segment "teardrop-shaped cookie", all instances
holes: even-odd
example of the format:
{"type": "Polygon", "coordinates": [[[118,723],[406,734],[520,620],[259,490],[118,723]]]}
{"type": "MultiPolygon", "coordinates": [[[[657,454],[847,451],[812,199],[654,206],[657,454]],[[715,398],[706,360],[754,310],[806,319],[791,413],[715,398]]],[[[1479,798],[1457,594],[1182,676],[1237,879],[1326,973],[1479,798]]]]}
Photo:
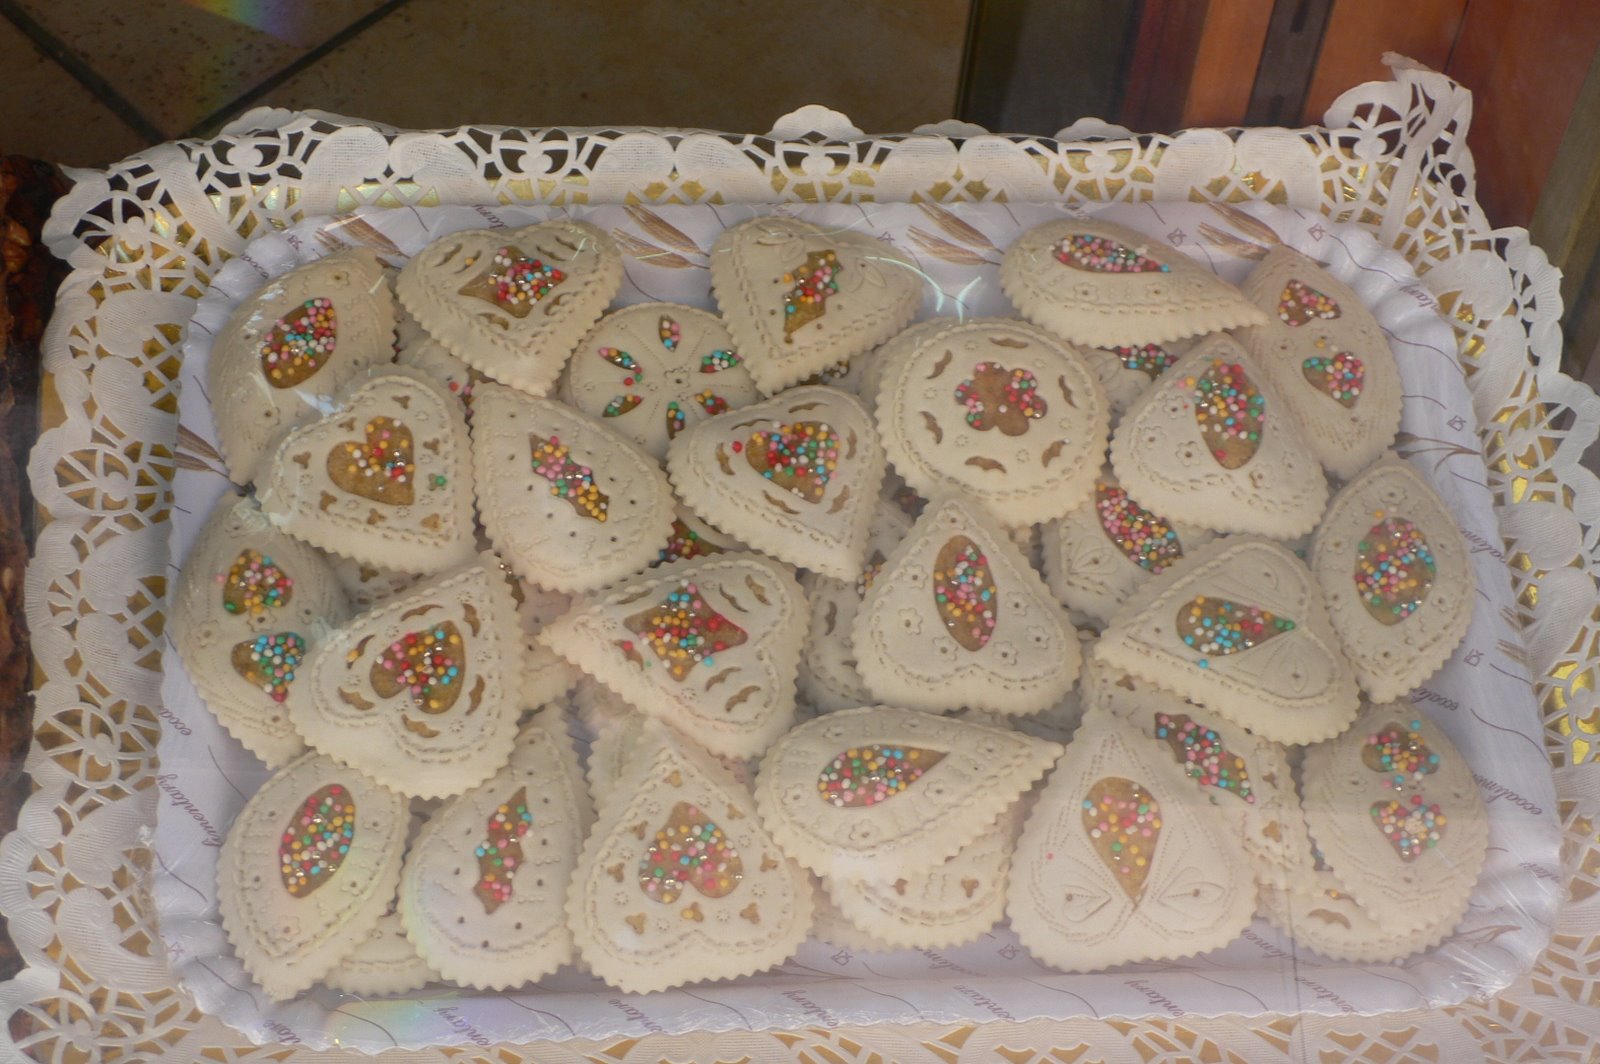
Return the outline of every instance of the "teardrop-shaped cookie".
{"type": "Polygon", "coordinates": [[[434,572],[465,562],[473,553],[472,509],[473,487],[466,425],[460,405],[418,370],[391,367],[344,392],[321,418],[292,430],[278,444],[257,478],[260,505],[279,527],[314,546],[378,567],[434,572]]]}
{"type": "Polygon", "coordinates": [[[284,764],[305,749],[283,703],[300,673],[295,665],[285,665],[286,650],[299,663],[350,610],[327,561],[319,553],[278,529],[250,499],[225,494],[184,560],[170,615],[170,636],[197,692],[227,730],[272,768],[284,764]]]}
{"type": "Polygon", "coordinates": [[[1251,920],[1256,893],[1235,817],[1192,798],[1193,786],[1173,762],[1111,715],[1096,713],[1087,718],[1030,813],[1013,858],[1007,909],[1013,930],[1036,958],[1067,971],[1089,971],[1129,962],[1178,958],[1218,948],[1240,934],[1251,920]]]}
{"type": "Polygon", "coordinates": [[[1436,671],[1463,640],[1471,623],[1476,581],[1465,541],[1453,515],[1429,482],[1404,460],[1388,456],[1359,475],[1334,496],[1314,539],[1309,559],[1328,602],[1331,619],[1362,688],[1375,700],[1400,698],[1436,671]]]}
{"type": "Polygon", "coordinates": [[[677,436],[668,450],[667,465],[675,489],[690,508],[715,526],[776,557],[838,579],[855,579],[870,529],[872,508],[885,472],[885,455],[869,413],[855,397],[830,387],[806,386],[789,390],[776,398],[710,419],[677,436]]]}
{"type": "Polygon", "coordinates": [[[427,823],[410,852],[403,871],[401,916],[409,935],[425,958],[450,980],[482,989],[506,989],[539,979],[572,958],[572,938],[565,922],[566,891],[593,810],[559,705],[546,705],[518,734],[508,763],[485,782],[447,802],[427,823]]]}
{"type": "Polygon", "coordinates": [[[757,385],[769,395],[867,351],[895,334],[910,321],[921,301],[922,280],[909,259],[891,245],[850,229],[824,228],[792,218],[764,215],[721,232],[711,251],[711,283],[724,320],[757,385]]]}
{"type": "Polygon", "coordinates": [[[522,639],[514,600],[496,557],[487,553],[465,566],[418,583],[400,595],[360,615],[331,633],[307,662],[289,704],[291,719],[310,745],[408,796],[441,797],[457,794],[483,781],[504,764],[521,706],[522,639]]]}
{"type": "Polygon", "coordinates": [[[606,802],[584,847],[568,894],[567,917],[583,961],[606,982],[629,993],[643,993],[684,983],[746,976],[784,961],[804,940],[811,924],[811,889],[804,870],[785,856],[760,823],[751,794],[705,754],[693,749],[657,724],[646,723],[651,756],[642,759],[619,786],[625,796],[606,802]]]}
{"type": "Polygon", "coordinates": [[[1359,693],[1333,628],[1319,587],[1303,563],[1284,545],[1254,537],[1228,537],[1203,546],[1136,591],[1113,617],[1093,652],[1105,665],[1174,691],[1267,739],[1302,745],[1343,732],[1356,713],[1359,693]]]}
{"type": "Polygon", "coordinates": [[[1238,290],[1172,246],[1129,227],[1093,219],[1065,218],[1028,229],[1007,249],[1001,267],[1001,282],[1007,296],[1027,319],[1075,343],[1093,346],[1158,343],[1261,322],[1265,317],[1238,290]]]}
{"type": "Polygon", "coordinates": [[[947,320],[941,328],[919,327],[885,345],[873,358],[885,362],[877,394],[876,415],[890,461],[910,486],[925,496],[960,490],[984,505],[1006,526],[1023,526],[1061,516],[1088,495],[1108,438],[1110,410],[1097,378],[1077,351],[1036,326],[1004,319],[947,320]]]}
{"type": "Polygon", "coordinates": [[[789,568],[755,553],[728,553],[665,565],[617,585],[596,597],[578,601],[570,612],[544,629],[542,637],[547,645],[644,712],[679,729],[716,754],[743,758],[760,754],[792,722],[799,643],[810,618],[805,597],[789,568]]]}
{"type": "Polygon", "coordinates": [[[1111,463],[1121,485],[1143,505],[1169,519],[1221,531],[1248,532],[1288,539],[1312,530],[1328,495],[1323,472],[1293,418],[1255,359],[1226,334],[1199,343],[1132,406],[1117,427],[1111,446],[1111,463]]]}
{"type": "Polygon", "coordinates": [[[1038,574],[979,505],[953,495],[930,506],[888,560],[854,618],[853,637],[859,673],[876,697],[888,703],[936,711],[965,707],[1007,714],[1028,714],[1045,708],[1062,698],[1073,685],[1081,658],[1074,628],[1038,574]]]}
{"type": "Polygon", "coordinates": [[[668,536],[675,504],[667,479],[649,455],[604,425],[555,401],[528,396],[505,386],[487,383],[477,387],[474,400],[473,451],[479,507],[485,527],[499,549],[519,574],[547,588],[571,592],[600,587],[647,566],[668,536]]]}
{"type": "Polygon", "coordinates": [[[1063,749],[1057,744],[997,728],[904,709],[879,706],[839,711],[798,726],[776,743],[764,761],[755,789],[763,821],[786,852],[807,867],[827,877],[889,883],[927,871],[982,835],[1052,763],[1063,749]]]}
{"type": "Polygon", "coordinates": [[[230,826],[219,854],[217,892],[222,924],[241,962],[272,1000],[285,1000],[310,987],[371,933],[396,893],[408,815],[404,798],[355,771],[319,754],[305,753],[276,773],[252,796],[230,826]]]}
{"type": "Polygon", "coordinates": [[[207,369],[207,385],[221,449],[233,481],[243,484],[261,477],[260,465],[274,439],[290,426],[308,419],[371,368],[392,361],[395,305],[381,265],[370,249],[353,249],[322,258],[278,276],[238,305],[215,340],[207,369]]]}
{"type": "Polygon", "coordinates": [[[406,308],[427,331],[462,360],[493,379],[537,396],[549,392],[578,341],[595,323],[620,287],[623,274],[621,253],[609,236],[588,223],[563,220],[515,229],[466,230],[442,236],[411,258],[397,280],[396,291],[406,308]]]}
{"type": "Polygon", "coordinates": [[[1348,480],[1385,452],[1394,442],[1401,415],[1401,383],[1396,361],[1383,331],[1358,294],[1319,263],[1282,244],[1271,249],[1241,286],[1246,296],[1267,313],[1265,322],[1238,334],[1296,421],[1319,462],[1334,476],[1348,480]]]}

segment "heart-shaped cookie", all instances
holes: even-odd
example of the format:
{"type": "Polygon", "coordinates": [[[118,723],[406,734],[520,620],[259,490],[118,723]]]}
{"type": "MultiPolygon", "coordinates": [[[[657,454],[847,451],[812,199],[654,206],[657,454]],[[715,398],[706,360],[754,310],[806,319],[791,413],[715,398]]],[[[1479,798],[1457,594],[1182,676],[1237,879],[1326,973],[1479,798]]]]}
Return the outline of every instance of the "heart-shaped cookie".
{"type": "Polygon", "coordinates": [[[658,460],[665,456],[669,442],[690,425],[758,400],[760,395],[725,325],[713,314],[687,306],[657,302],[632,305],[606,315],[581,342],[565,373],[562,398],[589,416],[600,420],[658,460]]]}
{"type": "Polygon", "coordinates": [[[1272,248],[1242,285],[1243,293],[1266,312],[1266,321],[1238,334],[1294,417],[1307,442],[1323,466],[1333,475],[1347,481],[1392,446],[1401,418],[1401,384],[1397,364],[1381,327],[1355,292],[1315,261],[1285,245],[1272,248]]]}
{"type": "Polygon", "coordinates": [[[308,660],[289,701],[290,717],[308,744],[407,795],[432,798],[457,794],[482,782],[504,764],[521,706],[523,645],[513,596],[496,557],[486,553],[459,569],[424,580],[389,601],[362,614],[330,634],[308,660]]]}
{"type": "Polygon", "coordinates": [[[572,221],[555,221],[516,229],[468,230],[442,236],[411,258],[398,277],[395,290],[408,311],[444,347],[483,374],[536,396],[551,390],[579,339],[591,328],[619,289],[623,274],[621,254],[610,237],[590,224],[572,221]]]}
{"type": "Polygon", "coordinates": [[[371,368],[394,359],[395,306],[382,266],[370,249],[352,249],[304,265],[279,276],[238,305],[215,340],[206,370],[211,409],[216,412],[217,438],[232,480],[243,485],[261,476],[260,464],[272,441],[290,426],[308,419],[371,368]]]}
{"type": "Polygon", "coordinates": [[[888,703],[936,711],[965,707],[1007,714],[1029,714],[1061,700],[1076,679],[1081,659],[1075,629],[1041,578],[981,506],[954,495],[930,505],[885,564],[856,614],[852,632],[858,672],[876,697],[888,703]]]}
{"type": "Polygon", "coordinates": [[[568,894],[567,915],[581,956],[596,975],[623,991],[641,994],[689,982],[745,976],[782,962],[804,941],[811,924],[811,889],[805,872],[784,854],[759,822],[750,793],[706,755],[656,725],[646,724],[654,733],[645,740],[652,750],[620,785],[627,796],[607,802],[585,844],[568,894]]]}
{"type": "Polygon", "coordinates": [[[1007,908],[1013,930],[1035,958],[1066,971],[1089,971],[1129,962],[1178,958],[1218,948],[1239,935],[1251,919],[1257,895],[1235,819],[1193,798],[1193,786],[1176,765],[1114,717],[1096,713],[1087,718],[1029,814],[1013,859],[1007,908]]]}
{"type": "Polygon", "coordinates": [[[1358,707],[1358,689],[1330,622],[1321,590],[1303,563],[1284,545],[1255,537],[1226,537],[1198,549],[1135,592],[1114,616],[1092,653],[1108,667],[1172,690],[1267,739],[1290,744],[1312,743],[1341,733],[1353,719],[1358,707]]]}
{"type": "Polygon", "coordinates": [[[284,764],[305,749],[284,705],[306,653],[349,614],[349,605],[328,563],[319,553],[276,528],[251,499],[225,495],[185,559],[170,613],[170,636],[197,692],[230,733],[272,768],[284,764]]]}
{"type": "Polygon", "coordinates": [[[894,335],[911,320],[920,302],[922,281],[909,259],[890,245],[860,233],[836,228],[826,229],[795,219],[767,215],[728,228],[719,235],[711,251],[711,283],[724,320],[757,385],[769,395],[867,351],[894,335]]]}
{"type": "Polygon", "coordinates": [[[869,414],[856,397],[829,387],[807,386],[790,390],[770,400],[710,419],[680,435],[669,448],[666,464],[674,486],[688,507],[720,529],[784,560],[838,579],[855,579],[870,530],[872,508],[885,472],[884,452],[869,414]]]}
{"type": "Polygon", "coordinates": [[[484,525],[497,546],[519,574],[549,589],[573,592],[599,587],[646,567],[669,537],[675,502],[665,476],[650,456],[606,426],[556,401],[529,396],[504,386],[487,383],[477,386],[474,399],[473,452],[479,507],[484,525]]]}
{"type": "Polygon", "coordinates": [[[278,771],[250,798],[228,829],[218,859],[217,896],[222,925],[241,962],[271,999],[283,1001],[312,986],[374,930],[397,889],[408,817],[404,797],[325,756],[307,752],[278,771]]]}
{"type": "Polygon", "coordinates": [[[593,810],[559,705],[546,705],[518,734],[508,763],[484,783],[449,801],[429,821],[408,854],[401,880],[401,919],[421,954],[449,980],[483,989],[506,989],[537,980],[572,959],[572,938],[564,920],[567,887],[593,810]]]}
{"type": "Polygon", "coordinates": [[[905,709],[876,706],[839,711],[802,724],[783,737],[765,757],[755,791],[763,822],[789,855],[824,877],[887,883],[925,873],[992,829],[998,819],[1060,755],[1062,746],[999,728],[905,709]]]}
{"type": "Polygon", "coordinates": [[[1264,321],[1266,316],[1232,286],[1178,250],[1134,229],[1094,219],[1065,218],[1027,230],[1006,250],[1001,267],[1001,284],[1010,301],[1031,321],[1072,342],[1095,347],[1156,344],[1264,321]]]}
{"type": "Polygon", "coordinates": [[[1016,527],[1061,517],[1086,497],[1103,457],[1109,431],[1109,407],[1100,384],[1081,356],[1043,330],[1014,320],[982,319],[959,322],[951,318],[942,329],[921,328],[888,344],[873,357],[885,361],[877,393],[876,413],[885,448],[896,471],[922,496],[960,490],[980,502],[1006,526],[1016,527]]]}
{"type": "Polygon", "coordinates": [[[1391,456],[1376,463],[1347,484],[1333,499],[1314,538],[1309,560],[1327,599],[1331,618],[1360,685],[1375,700],[1391,700],[1403,696],[1438,670],[1464,638],[1472,620],[1476,581],[1464,537],[1442,498],[1406,461],[1391,456]]]}
{"type": "Polygon", "coordinates": [[[546,644],[644,713],[682,730],[715,754],[733,757],[757,756],[790,725],[794,712],[794,682],[800,643],[810,617],[806,598],[788,567],[755,553],[728,553],[665,565],[612,587],[599,596],[577,602],[572,611],[543,629],[546,644]]]}
{"type": "Polygon", "coordinates": [[[1365,911],[1408,938],[1414,929],[1434,926],[1441,911],[1462,914],[1487,854],[1488,830],[1485,810],[1472,770],[1442,730],[1405,703],[1364,704],[1359,717],[1343,736],[1308,750],[1302,769],[1302,800],[1308,828],[1339,882],[1365,911]]]}
{"type": "Polygon", "coordinates": [[[1169,520],[1137,503],[1113,476],[1104,475],[1096,481],[1093,496],[1060,520],[1048,523],[1042,527],[1044,570],[1050,589],[1064,604],[1104,624],[1136,588],[1183,557],[1184,552],[1216,538],[1208,529],[1169,520]]]}
{"type": "Polygon", "coordinates": [[[262,508],[279,527],[314,546],[373,566],[432,573],[465,562],[473,553],[472,507],[473,489],[466,426],[460,404],[417,370],[391,367],[341,395],[329,414],[289,432],[277,445],[259,477],[258,498],[262,508]]]}
{"type": "Polygon", "coordinates": [[[1312,530],[1327,499],[1327,484],[1317,460],[1257,362],[1226,334],[1202,341],[1172,368],[1127,412],[1114,433],[1110,451],[1112,467],[1120,483],[1139,503],[1171,519],[1221,531],[1253,532],[1287,540],[1312,530]]]}

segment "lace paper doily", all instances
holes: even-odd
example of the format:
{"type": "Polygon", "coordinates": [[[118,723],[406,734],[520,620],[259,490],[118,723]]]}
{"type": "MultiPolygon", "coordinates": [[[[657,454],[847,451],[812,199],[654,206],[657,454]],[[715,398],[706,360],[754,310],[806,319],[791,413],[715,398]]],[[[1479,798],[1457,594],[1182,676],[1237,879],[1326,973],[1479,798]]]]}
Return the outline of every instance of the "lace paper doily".
{"type": "MultiPolygon", "coordinates": [[[[763,137],[683,131],[468,128],[436,133],[403,133],[318,113],[254,110],[213,140],[161,145],[100,173],[82,173],[45,233],[53,250],[73,265],[47,339],[47,361],[68,418],[43,436],[29,466],[37,497],[52,519],[39,536],[26,590],[42,676],[29,769],[36,786],[15,831],[0,844],[0,908],[29,967],[0,990],[15,1044],[37,1059],[319,1060],[290,1044],[253,1048],[177,991],[143,891],[150,853],[139,842],[158,802],[184,807],[152,756],[163,721],[157,668],[168,574],[163,547],[173,469],[198,460],[176,435],[176,386],[182,326],[216,270],[258,230],[356,207],[483,203],[852,202],[1263,200],[1358,224],[1407,257],[1451,319],[1480,424],[1505,539],[1473,546],[1504,559],[1512,573],[1529,668],[1537,682],[1565,838],[1563,874],[1570,894],[1550,946],[1528,974],[1491,1001],[1380,1016],[1196,1019],[1151,1002],[1167,1019],[841,1028],[822,1015],[802,1031],[717,1035],[714,1054],[725,1059],[1070,1059],[1082,1055],[1134,1061],[1190,1059],[1590,1059],[1598,1047],[1592,1004],[1600,992],[1600,695],[1600,483],[1578,460],[1600,432],[1600,399],[1561,373],[1558,275],[1521,229],[1492,230],[1476,204],[1466,135],[1471,96],[1448,79],[1393,58],[1394,82],[1361,85],[1334,102],[1323,129],[1203,130],[1143,137],[1089,122],[1050,138],[1001,137],[953,124],[901,136],[865,137],[837,113],[807,107],[763,137]]],[[[662,1060],[711,1056],[705,1036],[653,1036],[647,1017],[626,1016],[631,1034],[617,1041],[398,1053],[402,1060],[662,1060]]]]}

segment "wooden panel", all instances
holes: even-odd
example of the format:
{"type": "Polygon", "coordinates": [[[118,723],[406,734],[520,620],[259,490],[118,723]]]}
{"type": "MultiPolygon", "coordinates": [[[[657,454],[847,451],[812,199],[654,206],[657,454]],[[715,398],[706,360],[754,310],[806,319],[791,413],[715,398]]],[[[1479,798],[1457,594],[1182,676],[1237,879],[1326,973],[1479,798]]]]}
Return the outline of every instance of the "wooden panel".
{"type": "Polygon", "coordinates": [[[1302,121],[1318,125],[1331,102],[1348,89],[1365,81],[1388,80],[1390,74],[1380,59],[1385,51],[1399,52],[1436,70],[1445,70],[1469,0],[1335,0],[1302,111],[1302,121]]]}
{"type": "Polygon", "coordinates": [[[1323,33],[1333,5],[1333,0],[1278,0],[1274,5],[1245,117],[1247,125],[1258,126],[1297,125],[1323,33]]]}
{"type": "Polygon", "coordinates": [[[1594,360],[1595,349],[1600,346],[1600,52],[1593,58],[1541,194],[1529,231],[1533,241],[1545,251],[1554,265],[1562,271],[1561,291],[1565,312],[1563,324],[1567,342],[1565,357],[1567,371],[1580,378],[1588,371],[1600,371],[1594,360]]]}
{"type": "Polygon", "coordinates": [[[1273,0],[1223,0],[1209,5],[1206,20],[1196,50],[1193,70],[1181,118],[1182,127],[1231,126],[1243,124],[1273,8],[1273,0]]]}
{"type": "Polygon", "coordinates": [[[1196,48],[1210,19],[1210,10],[1223,6],[1203,0],[1148,0],[1141,9],[1126,77],[1126,88],[1119,121],[1135,131],[1171,131],[1182,124],[1196,56],[1196,48]]]}

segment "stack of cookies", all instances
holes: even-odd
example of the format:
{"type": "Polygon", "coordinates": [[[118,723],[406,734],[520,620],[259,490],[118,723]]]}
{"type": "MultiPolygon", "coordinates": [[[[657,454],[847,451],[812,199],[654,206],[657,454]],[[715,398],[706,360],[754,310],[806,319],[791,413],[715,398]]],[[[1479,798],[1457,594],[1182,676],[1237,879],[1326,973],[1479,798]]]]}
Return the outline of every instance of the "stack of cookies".
{"type": "Polygon", "coordinates": [[[174,598],[172,641],[205,701],[231,733],[276,771],[230,827],[218,869],[222,922],[236,953],[269,996],[287,999],[319,983],[353,993],[399,993],[441,979],[488,990],[521,986],[573,962],[626,992],[744,976],[781,964],[810,935],[858,949],[942,948],[973,940],[1004,919],[1037,959],[1070,972],[1190,955],[1226,945],[1258,914],[1335,960],[1388,961],[1442,941],[1462,917],[1488,841],[1470,770],[1442,732],[1397,699],[1439,667],[1466,633],[1475,592],[1464,541],[1442,499],[1391,449],[1400,419],[1399,375],[1382,333],[1354,293],[1311,260],[1282,247],[1269,252],[1241,290],[1137,231],[1069,218],[1028,231],[1005,253],[1001,280],[1020,318],[921,320],[922,281],[906,257],[873,237],[765,216],[726,230],[710,254],[717,313],[663,302],[611,308],[623,281],[622,256],[606,233],[576,221],[445,235],[392,274],[360,250],[295,269],[240,305],[214,347],[209,390],[232,479],[254,489],[221,504],[190,553],[174,598]]]}

